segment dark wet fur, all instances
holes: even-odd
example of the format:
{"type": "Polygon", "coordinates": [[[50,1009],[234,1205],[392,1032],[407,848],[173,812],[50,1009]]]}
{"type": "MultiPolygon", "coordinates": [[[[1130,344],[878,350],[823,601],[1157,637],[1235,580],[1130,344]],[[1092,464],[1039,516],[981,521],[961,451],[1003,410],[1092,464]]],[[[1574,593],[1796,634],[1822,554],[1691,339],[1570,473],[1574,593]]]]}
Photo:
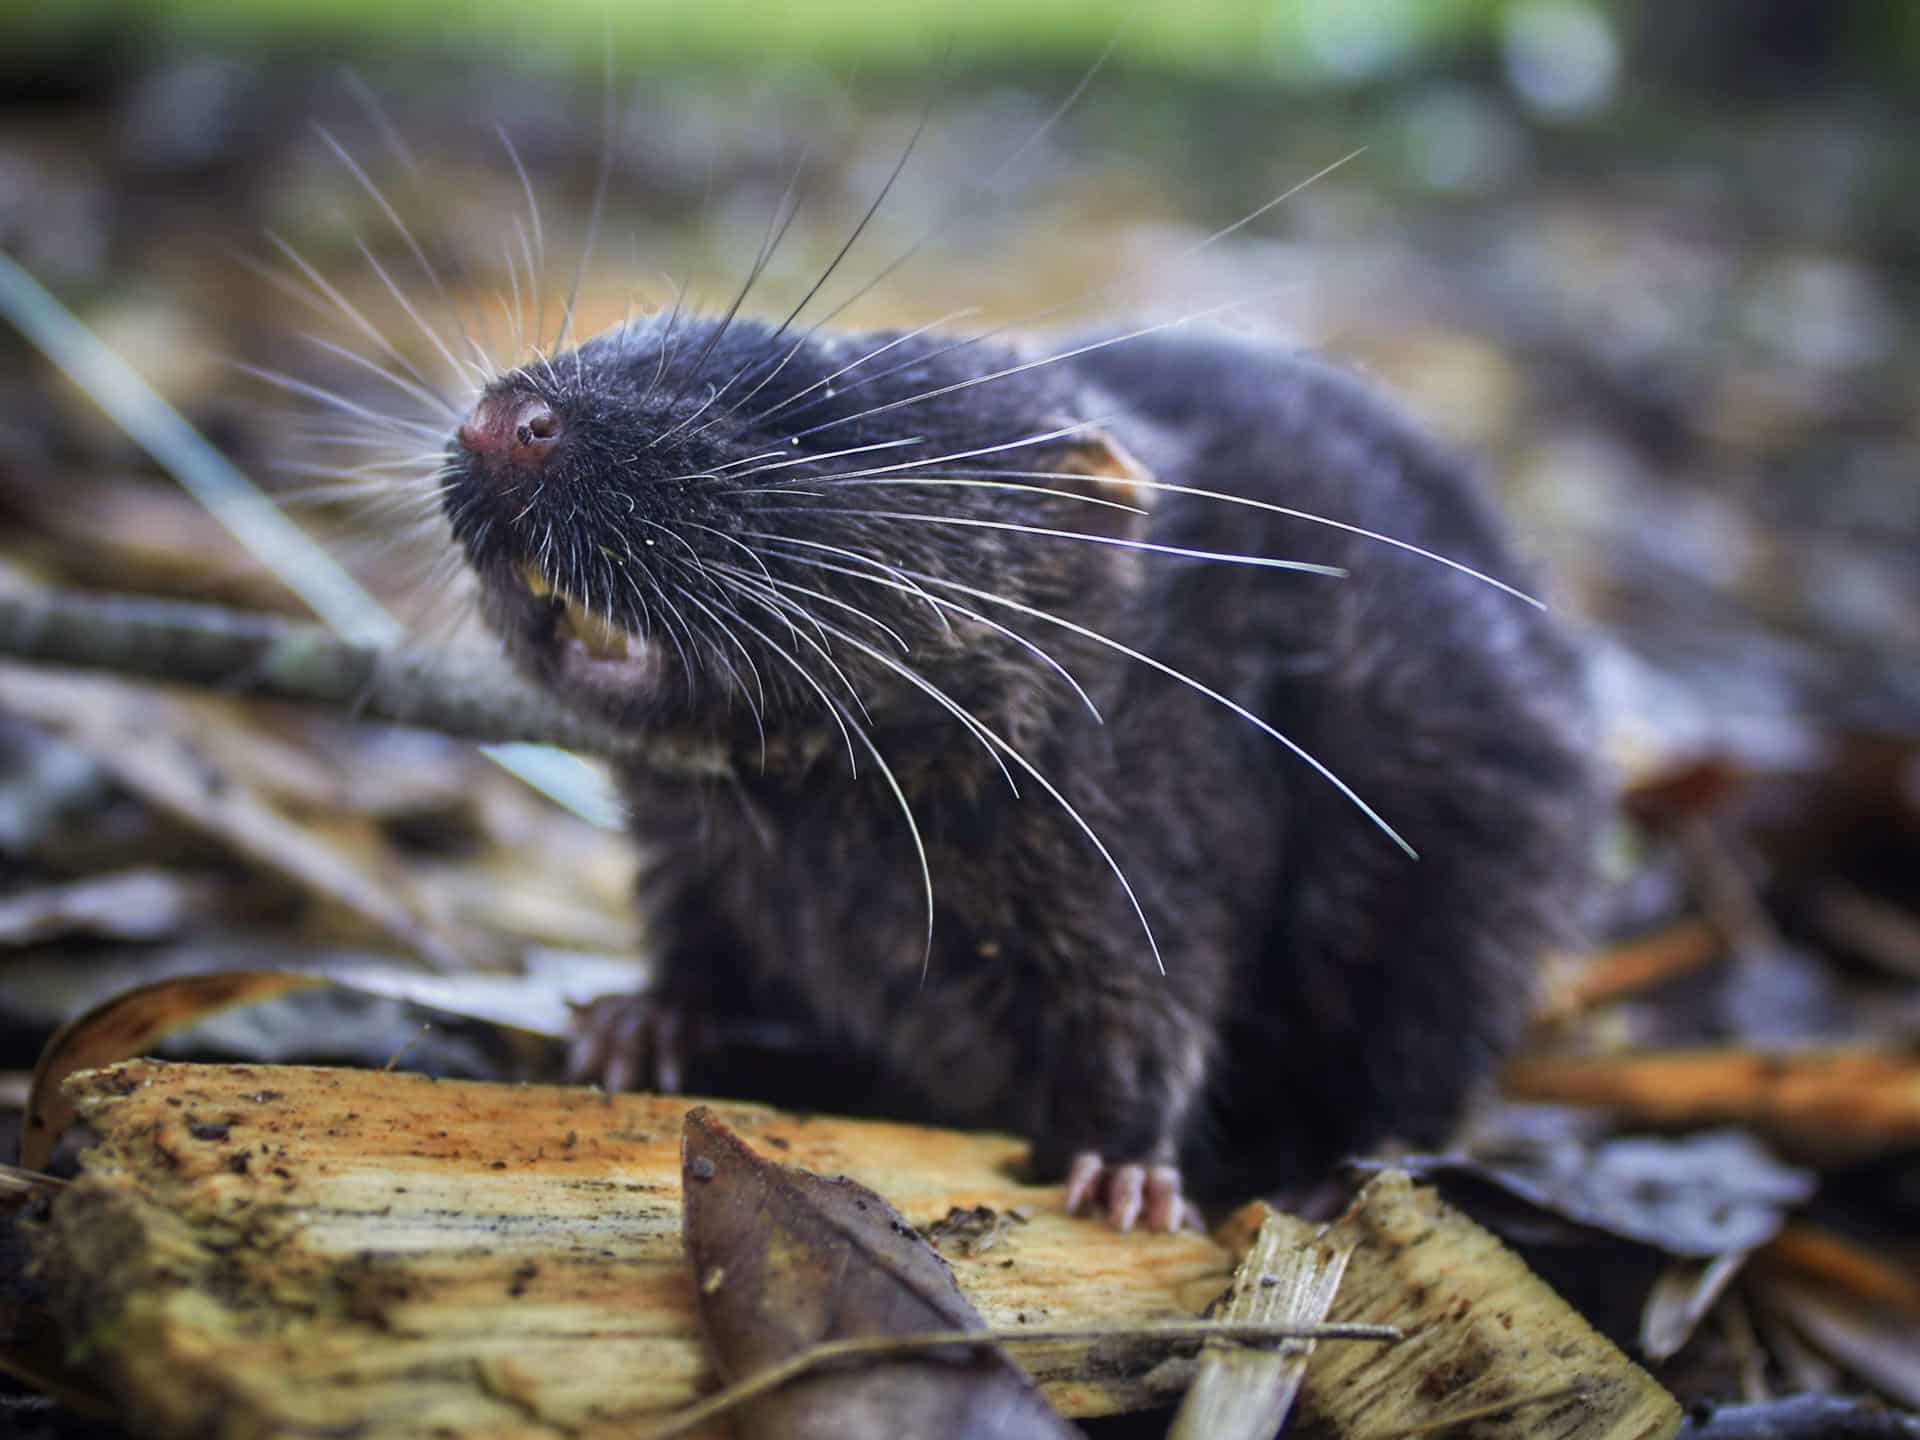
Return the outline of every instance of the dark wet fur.
{"type": "MultiPolygon", "coordinates": [[[[446,504],[510,651],[531,672],[621,724],[694,737],[732,756],[737,779],[705,781],[626,773],[663,1002],[693,1015],[794,1018],[889,1081],[878,1108],[1026,1134],[1043,1176],[1086,1148],[1116,1159],[1178,1160],[1201,1193],[1233,1193],[1305,1178],[1388,1137],[1437,1143],[1520,1033],[1537,959],[1578,909],[1599,806],[1574,651],[1556,620],[1472,578],[1366,538],[1213,500],[1157,493],[1146,517],[1019,490],[826,485],[818,478],[989,447],[1094,419],[1164,481],[1252,496],[1382,531],[1524,586],[1527,577],[1478,488],[1459,465],[1355,381],[1312,361],[1222,337],[1155,335],[856,420],[857,412],[1003,369],[1026,359],[995,344],[912,339],[756,424],[756,417],[889,337],[810,340],[768,380],[795,340],[742,322],[678,320],[662,367],[663,316],[496,382],[554,407],[565,442],[537,487],[489,478],[457,453],[446,504]],[[1243,718],[1142,664],[1028,615],[932,588],[1015,629],[1064,663],[1100,706],[1103,725],[1044,663],[1003,635],[912,595],[803,563],[807,557],[881,576],[864,562],[747,537],[775,531],[1012,598],[1111,636],[1233,697],[1323,761],[1420,851],[1412,861],[1325,779],[1243,718]],[[547,606],[513,590],[512,567],[533,557],[556,585],[649,639],[658,674],[629,692],[589,692],[570,683],[547,606]],[[831,633],[836,625],[897,657],[1013,743],[1083,813],[1133,885],[1165,957],[1163,976],[1114,873],[1059,804],[1017,766],[1018,799],[979,739],[908,682],[831,633]],[[1343,566],[1344,580],[992,530],[830,513],[850,509],[961,516],[1343,566]],[[897,799],[856,737],[854,779],[840,723],[776,645],[801,664],[893,767],[923,835],[936,898],[929,958],[921,867],[897,799]],[[748,599],[722,565],[823,591],[899,632],[911,653],[847,610],[789,591],[827,630],[748,599]],[[920,444],[760,473],[715,468],[762,451],[812,455],[909,437],[920,444]],[[831,649],[863,709],[804,635],[831,649]]],[[[1077,434],[926,470],[1067,471],[1100,442],[1077,434]]],[[[1113,488],[1072,479],[1026,481],[1110,497],[1113,488]]]]}

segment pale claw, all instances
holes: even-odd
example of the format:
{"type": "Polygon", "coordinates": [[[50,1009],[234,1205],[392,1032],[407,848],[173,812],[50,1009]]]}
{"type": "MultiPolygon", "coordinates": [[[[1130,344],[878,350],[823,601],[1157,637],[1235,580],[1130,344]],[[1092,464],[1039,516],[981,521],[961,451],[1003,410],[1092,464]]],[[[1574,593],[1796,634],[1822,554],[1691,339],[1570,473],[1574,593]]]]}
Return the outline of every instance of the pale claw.
{"type": "Polygon", "coordinates": [[[1096,1151],[1077,1152],[1070,1163],[1065,1188],[1065,1205],[1070,1214],[1099,1214],[1114,1228],[1125,1233],[1143,1219],[1148,1230],[1169,1234],[1183,1228],[1202,1228],[1198,1211],[1183,1198],[1181,1173],[1176,1166],[1135,1163],[1111,1165],[1096,1151]]]}
{"type": "Polygon", "coordinates": [[[683,1020],[679,1010],[642,995],[605,996],[573,1009],[573,1037],[567,1059],[567,1078],[576,1083],[597,1083],[610,1093],[649,1088],[657,1093],[675,1093],[680,1089],[685,1051],[683,1020]]]}

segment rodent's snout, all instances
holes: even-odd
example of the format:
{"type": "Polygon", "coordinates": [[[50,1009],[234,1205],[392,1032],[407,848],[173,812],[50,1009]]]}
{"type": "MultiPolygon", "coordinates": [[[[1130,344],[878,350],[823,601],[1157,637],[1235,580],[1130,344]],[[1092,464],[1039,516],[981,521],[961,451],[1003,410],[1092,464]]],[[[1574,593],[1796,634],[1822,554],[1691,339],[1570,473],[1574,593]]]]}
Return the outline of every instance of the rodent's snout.
{"type": "Polygon", "coordinates": [[[476,458],[528,474],[539,472],[559,448],[564,428],[557,413],[543,400],[508,394],[490,394],[481,399],[468,419],[456,432],[457,444],[476,458]]]}

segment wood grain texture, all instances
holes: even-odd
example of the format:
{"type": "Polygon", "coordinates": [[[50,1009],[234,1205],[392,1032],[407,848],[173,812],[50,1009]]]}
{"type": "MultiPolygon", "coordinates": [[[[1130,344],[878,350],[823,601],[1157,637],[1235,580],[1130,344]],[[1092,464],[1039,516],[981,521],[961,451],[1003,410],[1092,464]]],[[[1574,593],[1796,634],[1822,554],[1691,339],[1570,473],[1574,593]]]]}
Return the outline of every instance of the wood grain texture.
{"type": "MultiPolygon", "coordinates": [[[[1271,1351],[1209,1344],[1203,1351],[1195,1379],[1178,1413],[1168,1440],[1270,1440],[1283,1426],[1314,1351],[1314,1342],[1304,1340],[1271,1351]]],[[[1230,1294],[1216,1313],[1222,1319],[1313,1325],[1325,1321],[1351,1257],[1353,1240],[1335,1246],[1300,1242],[1299,1222],[1260,1206],[1264,1213],[1258,1232],[1239,1264],[1230,1294]]]]}
{"type": "MultiPolygon", "coordinates": [[[[352,1432],[358,1439],[618,1434],[688,1403],[713,1383],[701,1352],[681,1243],[679,1136],[691,1099],[426,1080],[405,1074],[265,1066],[188,1066],[136,1061],[74,1076],[72,1098],[101,1138],[78,1181],[60,1197],[40,1242],[64,1326],[144,1433],[242,1438],[352,1432]]],[[[963,1291],[993,1329],[1193,1318],[1228,1286],[1233,1256],[1205,1236],[1124,1235],[1063,1215],[1058,1189],[1016,1182],[1023,1142],[717,1103],[714,1112],[762,1154],[824,1174],[852,1174],[922,1227],[961,1206],[1031,1207],[1033,1217],[977,1258],[948,1255],[963,1291]]],[[[1161,1345],[1063,1343],[1014,1351],[1062,1413],[1087,1416],[1166,1400],[1171,1378],[1161,1345]]]]}
{"type": "MultiPolygon", "coordinates": [[[[1477,1440],[1671,1440],[1682,1417],[1675,1400],[1571,1308],[1498,1239],[1400,1172],[1386,1172],[1371,1180],[1342,1219],[1320,1230],[1290,1216],[1273,1215],[1268,1225],[1292,1233],[1292,1244],[1353,1249],[1327,1319],[1397,1324],[1406,1337],[1391,1347],[1319,1345],[1309,1365],[1288,1435],[1307,1440],[1331,1434],[1356,1440],[1406,1440],[1431,1433],[1471,1434],[1477,1440]],[[1451,1423],[1474,1415],[1470,1430],[1451,1423]]],[[[1264,1218],[1251,1207],[1238,1218],[1247,1236],[1264,1218]]],[[[1232,1244],[1233,1222],[1221,1231],[1232,1244]]]]}

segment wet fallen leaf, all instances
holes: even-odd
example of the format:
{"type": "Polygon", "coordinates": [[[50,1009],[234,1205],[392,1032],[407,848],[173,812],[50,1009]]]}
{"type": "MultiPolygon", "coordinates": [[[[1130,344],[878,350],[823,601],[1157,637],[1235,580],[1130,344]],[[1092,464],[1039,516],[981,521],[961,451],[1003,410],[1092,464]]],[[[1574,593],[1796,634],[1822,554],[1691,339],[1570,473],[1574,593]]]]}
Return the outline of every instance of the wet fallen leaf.
{"type": "Polygon", "coordinates": [[[1392,1167],[1442,1182],[1445,1189],[1468,1183],[1491,1186],[1552,1216],[1679,1257],[1709,1260],[1763,1244],[1782,1228],[1788,1208],[1808,1201],[1817,1184],[1810,1172],[1781,1164],[1751,1137],[1735,1130],[1671,1139],[1624,1137],[1583,1144],[1570,1140],[1509,1148],[1484,1156],[1402,1157],[1392,1167]]]}
{"type": "MultiPolygon", "coordinates": [[[[738,1382],[823,1342],[852,1337],[986,1329],[937,1252],[881,1197],[848,1179],[829,1179],[763,1161],[704,1108],[688,1113],[683,1134],[684,1229],[687,1258],[703,1335],[718,1374],[738,1382]]],[[[897,1437],[1063,1437],[1076,1433],[1047,1406],[1028,1379],[997,1347],[985,1346],[863,1361],[857,1367],[812,1374],[744,1406],[735,1425],[742,1436],[897,1437]]]]}
{"type": "Polygon", "coordinates": [[[1807,1394],[1761,1403],[1717,1406],[1690,1416],[1682,1432],[1683,1440],[1920,1440],[1920,1417],[1893,1412],[1871,1400],[1823,1394],[1807,1394]]]}

